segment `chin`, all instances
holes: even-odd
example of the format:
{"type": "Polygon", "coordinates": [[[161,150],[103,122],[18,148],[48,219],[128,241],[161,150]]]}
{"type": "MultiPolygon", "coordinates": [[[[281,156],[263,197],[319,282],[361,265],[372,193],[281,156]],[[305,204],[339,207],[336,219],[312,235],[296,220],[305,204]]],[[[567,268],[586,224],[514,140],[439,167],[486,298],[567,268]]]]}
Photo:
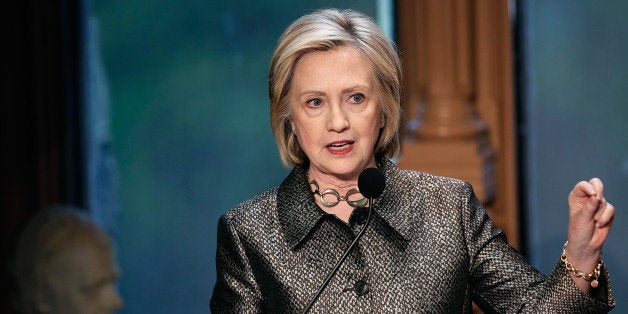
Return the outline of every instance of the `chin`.
{"type": "Polygon", "coordinates": [[[361,172],[363,167],[356,163],[346,164],[338,162],[339,163],[333,164],[328,169],[330,173],[340,177],[355,176],[356,176],[361,172]]]}

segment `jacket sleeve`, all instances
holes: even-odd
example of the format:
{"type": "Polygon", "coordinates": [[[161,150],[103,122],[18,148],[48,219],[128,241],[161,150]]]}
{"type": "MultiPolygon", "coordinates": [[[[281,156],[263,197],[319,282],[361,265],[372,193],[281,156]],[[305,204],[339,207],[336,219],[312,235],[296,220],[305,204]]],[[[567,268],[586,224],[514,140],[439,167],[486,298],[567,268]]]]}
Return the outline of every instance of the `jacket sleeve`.
{"type": "Polygon", "coordinates": [[[544,275],[530,265],[525,258],[509,245],[502,231],[494,227],[484,208],[474,194],[470,185],[466,183],[463,195],[462,208],[462,219],[470,262],[470,289],[474,302],[487,313],[606,313],[614,307],[615,303],[611,290],[606,269],[604,269],[600,284],[596,291],[600,292],[595,297],[582,292],[572,280],[565,268],[559,261],[549,276],[544,275]]]}
{"type": "Polygon", "coordinates": [[[213,313],[253,313],[262,312],[262,299],[259,287],[254,277],[243,245],[230,219],[223,215],[218,222],[217,250],[216,257],[217,281],[214,288],[210,303],[210,308],[213,313]]]}

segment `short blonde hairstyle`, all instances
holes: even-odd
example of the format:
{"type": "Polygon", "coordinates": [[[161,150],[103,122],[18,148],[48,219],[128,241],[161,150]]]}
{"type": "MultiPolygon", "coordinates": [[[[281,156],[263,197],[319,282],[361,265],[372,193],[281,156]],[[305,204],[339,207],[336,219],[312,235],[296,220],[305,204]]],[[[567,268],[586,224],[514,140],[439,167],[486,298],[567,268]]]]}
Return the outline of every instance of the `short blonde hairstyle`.
{"type": "Polygon", "coordinates": [[[309,160],[299,145],[296,136],[290,127],[290,106],[289,101],[292,78],[297,63],[305,54],[315,51],[326,51],[343,46],[350,46],[355,48],[370,62],[381,97],[382,112],[385,120],[385,126],[381,129],[374,151],[377,158],[385,156],[394,158],[399,152],[400,146],[399,131],[401,116],[400,94],[401,80],[401,64],[393,44],[386,38],[372,19],[365,15],[351,10],[323,9],[303,16],[291,24],[280,37],[271,62],[269,73],[270,116],[272,128],[282,161],[287,166],[293,166],[309,160]]]}
{"type": "Polygon", "coordinates": [[[66,206],[43,210],[34,215],[23,230],[17,242],[11,267],[15,282],[16,289],[14,297],[15,307],[23,313],[39,313],[38,306],[44,296],[48,296],[51,286],[48,275],[51,270],[51,263],[64,253],[80,247],[92,247],[103,252],[112,252],[112,245],[108,236],[104,230],[90,220],[81,209],[66,206]]]}

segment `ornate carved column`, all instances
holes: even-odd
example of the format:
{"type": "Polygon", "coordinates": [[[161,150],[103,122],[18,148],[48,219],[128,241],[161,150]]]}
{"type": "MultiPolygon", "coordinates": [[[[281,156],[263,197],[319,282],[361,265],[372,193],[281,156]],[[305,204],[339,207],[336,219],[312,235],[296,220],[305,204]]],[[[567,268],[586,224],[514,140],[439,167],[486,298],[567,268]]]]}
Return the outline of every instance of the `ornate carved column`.
{"type": "MultiPolygon", "coordinates": [[[[423,0],[421,1],[400,1],[407,5],[400,16],[400,24],[415,26],[405,29],[411,31],[400,39],[411,40],[407,42],[400,42],[403,56],[406,43],[413,47],[409,49],[416,53],[417,62],[404,65],[407,72],[406,79],[412,83],[412,72],[422,72],[425,79],[421,80],[424,85],[418,87],[418,92],[421,96],[422,104],[406,104],[405,110],[410,113],[409,127],[403,145],[402,156],[398,164],[403,168],[418,169],[436,174],[460,178],[471,183],[481,201],[487,203],[494,197],[493,152],[490,146],[486,125],[477,115],[474,107],[475,95],[472,31],[473,27],[471,4],[469,0],[423,0]],[[418,110],[420,115],[414,114],[418,110]]],[[[407,86],[406,93],[418,93],[413,86],[407,86]]]]}
{"type": "Polygon", "coordinates": [[[400,53],[404,68],[403,105],[405,113],[404,138],[399,165],[403,168],[420,170],[439,175],[455,177],[470,182],[496,224],[506,232],[511,243],[517,245],[519,239],[516,188],[515,118],[513,100],[513,79],[508,2],[504,0],[490,1],[458,0],[397,0],[398,21],[397,25],[400,53]]]}

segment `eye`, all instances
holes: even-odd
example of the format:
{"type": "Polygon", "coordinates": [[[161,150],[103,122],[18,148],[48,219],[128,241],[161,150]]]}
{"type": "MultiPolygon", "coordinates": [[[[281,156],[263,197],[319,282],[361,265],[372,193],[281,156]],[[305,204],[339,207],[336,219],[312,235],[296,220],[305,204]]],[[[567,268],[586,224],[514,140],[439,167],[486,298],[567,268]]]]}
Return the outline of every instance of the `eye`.
{"type": "Polygon", "coordinates": [[[323,103],[322,100],[318,98],[315,98],[310,100],[306,103],[311,107],[315,107],[314,108],[320,107],[323,103]]]}
{"type": "Polygon", "coordinates": [[[350,96],[350,100],[353,104],[354,103],[358,104],[364,101],[365,97],[364,95],[360,93],[357,93],[350,96]]]}

